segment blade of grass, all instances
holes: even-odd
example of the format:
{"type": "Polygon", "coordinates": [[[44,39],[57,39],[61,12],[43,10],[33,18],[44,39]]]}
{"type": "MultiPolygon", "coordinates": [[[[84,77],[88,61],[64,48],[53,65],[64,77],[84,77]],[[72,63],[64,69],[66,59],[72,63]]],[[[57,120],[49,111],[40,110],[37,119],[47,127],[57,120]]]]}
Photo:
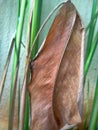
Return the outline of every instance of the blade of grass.
{"type": "MultiPolygon", "coordinates": [[[[31,30],[30,43],[31,44],[32,44],[34,37],[36,34],[38,30],[40,24],[40,20],[41,6],[42,0],[38,1],[40,0],[35,0],[37,1],[33,1],[34,3],[33,15],[31,25],[30,23],[31,27],[30,26],[31,30]]],[[[24,130],[27,130],[28,129],[29,121],[29,100],[28,93],[26,93],[26,102],[25,106],[26,110],[25,108],[24,122],[24,130]]],[[[31,19],[32,14],[31,12],[29,19],[31,19]]],[[[36,49],[37,51],[37,45],[34,50],[36,49]]],[[[27,52],[29,52],[28,50],[27,52]]],[[[32,10],[31,11],[32,13],[32,10]]],[[[29,15],[29,12],[28,13],[29,15]]]]}
{"type": "MultiPolygon", "coordinates": [[[[92,44],[94,33],[96,21],[98,19],[95,19],[95,20],[90,26],[88,35],[87,44],[86,54],[85,61],[87,60],[89,54],[92,44]]],[[[90,20],[91,22],[93,18],[96,13],[97,4],[97,0],[94,0],[93,3],[92,12],[91,16],[91,20],[90,20]]]]}
{"type": "Polygon", "coordinates": [[[97,3],[98,1],[97,0],[93,0],[93,5],[92,10],[91,19],[92,19],[96,11],[97,7],[97,3]]]}
{"type": "Polygon", "coordinates": [[[9,65],[12,52],[15,39],[14,37],[11,42],[10,48],[8,54],[4,68],[4,69],[1,82],[0,83],[0,102],[1,100],[1,99],[3,91],[5,81],[8,69],[9,65]]]}
{"type": "Polygon", "coordinates": [[[25,107],[25,100],[26,96],[25,98],[26,92],[26,87],[24,89],[24,85],[25,86],[27,86],[28,72],[28,67],[27,65],[25,69],[25,73],[26,75],[24,77],[22,88],[22,89],[21,93],[22,91],[21,95],[20,108],[20,117],[19,124],[20,122],[19,126],[19,130],[23,130],[24,128],[24,121],[25,107]]]}
{"type": "Polygon", "coordinates": [[[18,0],[18,18],[20,15],[20,8],[21,2],[22,1],[18,0]]]}
{"type": "MultiPolygon", "coordinates": [[[[84,69],[84,84],[85,82],[86,76],[92,60],[94,54],[98,41],[98,30],[96,34],[95,33],[95,29],[98,15],[98,12],[96,12],[97,8],[97,3],[98,1],[96,0],[93,1],[92,11],[90,23],[88,25],[86,29],[86,31],[88,31],[87,47],[86,52],[85,62],[84,69]],[[95,35],[94,37],[94,33],[95,35]]],[[[94,116],[91,116],[90,119],[90,124],[91,122],[93,123],[89,125],[89,130],[95,130],[96,128],[96,122],[94,125],[94,120],[95,122],[94,118],[93,120],[94,116]]],[[[86,123],[87,117],[86,117],[84,125],[84,130],[86,129],[86,123]]],[[[93,113],[93,110],[96,109],[98,108],[98,105],[97,108],[94,108],[97,106],[94,106],[92,110],[92,113],[93,113]]],[[[91,114],[91,115],[95,115],[93,114],[91,114]]],[[[98,121],[98,116],[97,119],[98,121]]]]}
{"type": "MultiPolygon", "coordinates": [[[[4,68],[2,79],[2,81],[0,83],[0,101],[1,99],[1,98],[3,90],[6,77],[7,73],[10,60],[13,48],[14,42],[15,42],[16,34],[14,38],[12,38],[10,47],[7,58],[4,68]]],[[[18,18],[20,14],[20,0],[18,0],[18,18]]]]}
{"type": "MultiPolygon", "coordinates": [[[[41,12],[42,0],[38,1],[40,0],[34,0],[33,3],[34,1],[33,15],[31,24],[31,28],[30,41],[30,46],[31,46],[36,35],[40,25],[40,20],[41,12]]],[[[27,109],[25,109],[24,124],[24,130],[28,130],[29,126],[29,97],[27,96],[29,96],[27,92],[26,93],[26,103],[25,108],[27,109]]],[[[36,41],[36,45],[32,53],[32,59],[34,57],[38,49],[38,41],[36,41]]],[[[28,77],[29,79],[29,74],[28,77]]]]}
{"type": "MultiPolygon", "coordinates": [[[[23,125],[24,129],[25,130],[29,130],[29,109],[30,111],[29,97],[27,90],[26,93],[26,100],[23,102],[25,102],[24,105],[25,109],[24,107],[24,118],[23,123],[24,121],[24,127],[23,125]]],[[[32,16],[33,6],[33,1],[31,0],[32,1],[29,0],[28,3],[28,7],[27,7],[28,9],[28,13],[27,18],[29,21],[28,24],[28,30],[27,35],[28,33],[27,37],[27,41],[29,41],[30,40],[29,35],[29,27],[31,24],[29,22],[32,20],[30,20],[32,16]],[[30,8],[30,3],[32,8],[31,10],[30,8]]],[[[27,55],[29,51],[28,52],[29,45],[27,48],[27,55]]],[[[27,78],[29,79],[29,74],[27,78]]]]}
{"type": "Polygon", "coordinates": [[[15,102],[16,92],[17,83],[18,71],[19,67],[17,66],[15,75],[14,79],[15,77],[14,82],[14,84],[12,92],[12,98],[11,102],[12,102],[10,107],[11,115],[9,121],[12,123],[9,123],[9,129],[12,130],[13,130],[13,126],[14,116],[15,102]]]}
{"type": "Polygon", "coordinates": [[[98,16],[98,12],[97,12],[89,23],[87,27],[86,26],[86,31],[88,31],[88,30],[93,22],[94,22],[95,18],[96,20],[98,16]]]}
{"type": "Polygon", "coordinates": [[[95,130],[96,128],[97,123],[98,119],[98,76],[97,78],[95,91],[93,104],[92,109],[90,120],[89,125],[89,130],[95,130]]]}
{"type": "MultiPolygon", "coordinates": [[[[24,130],[29,130],[29,110],[31,109],[29,107],[30,107],[30,104],[29,104],[29,95],[28,95],[28,92],[26,91],[26,101],[25,101],[25,104],[24,104],[25,106],[24,106],[25,108],[24,108],[24,130]]],[[[32,13],[30,14],[30,4],[32,4],[32,8],[33,8],[33,4],[32,1],[29,0],[27,1],[27,10],[29,11],[27,13],[28,13],[27,18],[28,20],[31,19],[32,13]],[[31,3],[30,3],[31,2],[31,3]]],[[[27,38],[27,41],[30,41],[28,39],[30,39],[28,36],[28,35],[27,35],[28,38],[27,38]]],[[[29,22],[31,22],[29,20],[28,25],[30,25],[30,23],[29,22]]],[[[31,13],[33,9],[31,9],[31,13]]],[[[29,50],[27,49],[27,51],[29,50]]],[[[27,34],[28,34],[28,31],[27,34]]],[[[28,77],[29,78],[29,76],[28,77]]],[[[29,27],[29,26],[28,26],[29,27]]],[[[28,30],[28,29],[27,29],[28,30]]],[[[27,48],[28,48],[28,47],[27,48]]],[[[28,53],[28,52],[27,53],[28,53]]],[[[19,118],[20,119],[20,118],[19,118]]]]}
{"type": "Polygon", "coordinates": [[[20,81],[19,79],[18,91],[18,130],[19,130],[19,121],[20,109],[20,81]]]}
{"type": "Polygon", "coordinates": [[[86,111],[85,120],[84,121],[83,130],[86,130],[87,128],[87,122],[89,114],[89,89],[90,87],[89,82],[88,80],[87,89],[87,99],[85,111],[86,111]]]}
{"type": "MultiPolygon", "coordinates": [[[[24,125],[24,120],[27,120],[23,118],[27,116],[24,114],[26,114],[25,109],[25,102],[26,104],[25,100],[26,96],[25,98],[26,92],[26,86],[24,88],[24,83],[26,85],[27,83],[28,75],[27,77],[28,73],[27,74],[28,68],[27,70],[28,66],[25,66],[24,73],[24,75],[22,87],[20,101],[20,110],[19,125],[19,130],[21,130],[25,129],[26,130],[26,129],[28,126],[28,125],[26,122],[27,125],[24,125]]],[[[28,5],[28,10],[29,18],[27,18],[28,20],[27,37],[26,40],[27,38],[26,45],[27,46],[26,49],[27,47],[26,54],[26,63],[28,61],[28,57],[27,59],[29,53],[30,47],[29,42],[30,44],[30,30],[31,26],[29,25],[31,25],[31,21],[33,12],[33,0],[29,0],[31,1],[27,1],[29,2],[28,5]]]]}
{"type": "Polygon", "coordinates": [[[26,104],[25,102],[26,106],[25,104],[25,110],[24,123],[24,130],[29,130],[29,104],[30,106],[29,101],[29,96],[27,91],[26,93],[26,104]]]}
{"type": "MultiPolygon", "coordinates": [[[[31,30],[30,43],[30,47],[31,47],[35,37],[38,31],[40,26],[40,22],[41,10],[42,4],[42,0],[38,1],[40,0],[34,0],[34,5],[33,14],[31,26],[31,30]]],[[[38,41],[37,39],[36,44],[33,50],[31,58],[34,58],[35,55],[38,50],[38,41]]]]}
{"type": "MultiPolygon", "coordinates": [[[[29,99],[27,91],[26,94],[26,100],[25,102],[25,98],[24,96],[24,101],[21,102],[22,96],[23,93],[25,96],[24,90],[23,92],[23,88],[21,92],[22,93],[20,99],[20,110],[19,125],[19,129],[21,129],[28,130],[29,128],[29,99]],[[24,113],[24,117],[22,116],[24,113]]],[[[33,9],[33,0],[28,0],[27,9],[28,9],[28,13],[27,17],[28,21],[28,25],[27,28],[28,26],[27,31],[27,42],[26,47],[27,45],[26,50],[27,48],[26,52],[28,56],[29,50],[30,36],[30,30],[31,26],[30,28],[32,15],[33,9]]],[[[27,79],[29,77],[28,75],[27,79]]],[[[27,61],[27,58],[26,59],[27,61]]]]}
{"type": "Polygon", "coordinates": [[[19,66],[19,59],[21,46],[21,42],[23,27],[24,20],[25,10],[26,4],[26,0],[22,0],[21,3],[21,4],[20,12],[18,8],[18,17],[16,31],[16,37],[15,41],[14,56],[13,62],[12,75],[11,85],[10,94],[10,100],[9,113],[9,117],[8,130],[13,130],[13,126],[12,128],[13,124],[12,119],[14,118],[12,118],[14,114],[14,112],[13,114],[11,110],[14,109],[12,107],[14,106],[11,104],[15,104],[15,100],[13,101],[12,97],[13,99],[13,91],[15,91],[15,86],[14,77],[16,77],[16,73],[17,75],[18,76],[18,72],[17,73],[16,72],[17,71],[19,70],[17,70],[17,66],[19,66]],[[20,18],[19,15],[19,11],[20,13],[20,18]]]}
{"type": "Polygon", "coordinates": [[[90,65],[95,51],[98,41],[98,31],[97,31],[95,36],[94,39],[92,46],[92,47],[89,54],[85,64],[84,67],[84,80],[86,77],[86,75],[88,71],[90,65]]]}

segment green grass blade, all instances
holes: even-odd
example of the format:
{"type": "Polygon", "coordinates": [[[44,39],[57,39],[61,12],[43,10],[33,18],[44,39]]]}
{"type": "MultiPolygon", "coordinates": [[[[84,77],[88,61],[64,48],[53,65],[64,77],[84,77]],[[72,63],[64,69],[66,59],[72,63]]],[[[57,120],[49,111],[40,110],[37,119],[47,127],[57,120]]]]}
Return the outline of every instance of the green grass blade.
{"type": "Polygon", "coordinates": [[[19,121],[20,109],[20,81],[19,79],[18,91],[18,130],[19,130],[19,121]]]}
{"type": "MultiPolygon", "coordinates": [[[[28,7],[27,5],[28,9],[28,16],[27,17],[28,21],[27,32],[26,49],[27,47],[26,52],[26,59],[25,64],[28,64],[26,65],[28,66],[25,65],[24,74],[22,88],[20,102],[20,111],[19,124],[20,122],[19,126],[19,130],[23,130],[21,129],[28,130],[26,128],[28,127],[28,123],[27,122],[25,126],[24,121],[26,121],[25,116],[26,118],[25,114],[29,112],[27,112],[25,110],[26,105],[25,107],[26,103],[26,100],[25,102],[26,98],[26,90],[28,75],[27,77],[28,73],[28,69],[29,65],[28,57],[30,46],[30,32],[31,26],[30,28],[31,22],[33,11],[33,0],[29,0],[31,1],[28,1],[28,7]]],[[[28,109],[26,110],[28,111],[28,109]]]]}
{"type": "Polygon", "coordinates": [[[16,93],[17,83],[18,71],[19,67],[17,65],[16,72],[14,79],[15,77],[14,82],[14,84],[12,92],[12,98],[9,110],[9,113],[11,113],[9,116],[9,130],[13,130],[13,126],[14,116],[15,102],[16,93]]]}
{"type": "Polygon", "coordinates": [[[87,99],[85,100],[87,100],[86,104],[85,111],[86,112],[84,121],[83,130],[86,130],[87,128],[87,122],[89,114],[89,103],[90,105],[89,98],[90,100],[89,93],[89,89],[90,87],[89,82],[88,80],[87,89],[87,99]]]}
{"type": "Polygon", "coordinates": [[[21,2],[22,1],[18,0],[18,18],[20,15],[20,6],[21,2]]]}
{"type": "Polygon", "coordinates": [[[0,83],[0,102],[1,100],[1,99],[3,91],[5,81],[8,69],[11,56],[14,44],[15,38],[13,38],[11,42],[10,48],[8,54],[4,68],[4,69],[1,82],[0,83]]]}
{"type": "Polygon", "coordinates": [[[97,0],[93,0],[93,5],[92,10],[91,19],[92,19],[96,11],[97,7],[97,3],[98,1],[97,0]]]}
{"type": "Polygon", "coordinates": [[[88,71],[90,65],[95,51],[98,41],[98,30],[97,32],[94,39],[92,46],[92,47],[89,54],[85,64],[84,67],[84,80],[86,77],[86,75],[88,71]]]}
{"type": "MultiPolygon", "coordinates": [[[[38,31],[40,26],[40,22],[41,10],[42,4],[42,0],[34,0],[34,5],[33,14],[31,26],[31,32],[30,43],[30,47],[31,47],[35,37],[38,31]]],[[[34,58],[35,55],[38,50],[38,41],[37,39],[36,44],[33,50],[31,58],[34,58]]]]}
{"type": "MultiPolygon", "coordinates": [[[[97,19],[95,19],[95,20],[90,26],[88,31],[89,31],[88,35],[87,44],[86,54],[85,61],[87,60],[90,50],[92,46],[92,44],[94,33],[96,22],[97,19]]],[[[90,20],[91,22],[96,13],[97,5],[97,0],[94,0],[93,3],[92,12],[91,16],[91,20],[90,20]]]]}
{"type": "Polygon", "coordinates": [[[89,130],[96,130],[97,120],[98,122],[98,78],[97,78],[95,91],[93,104],[92,109],[90,120],[89,125],[89,130]]]}
{"type": "Polygon", "coordinates": [[[88,31],[88,30],[93,23],[96,18],[97,20],[98,14],[98,12],[97,12],[89,23],[87,27],[86,26],[86,31],[88,31]]]}
{"type": "MultiPolygon", "coordinates": [[[[8,130],[13,130],[13,127],[10,126],[14,125],[12,123],[14,122],[11,122],[12,118],[12,116],[15,114],[12,115],[11,109],[12,111],[13,107],[12,109],[13,105],[13,98],[12,100],[13,96],[13,91],[15,91],[15,84],[14,80],[16,76],[16,75],[18,72],[16,74],[17,68],[18,65],[19,67],[19,59],[21,46],[21,42],[23,27],[25,13],[26,1],[27,0],[22,0],[21,3],[20,13],[20,17],[18,16],[17,22],[16,35],[15,43],[14,54],[13,64],[12,73],[11,87],[10,92],[10,100],[9,113],[9,117],[8,130]]],[[[19,15],[19,13],[17,14],[19,15]]]]}
{"type": "MultiPolygon", "coordinates": [[[[34,3],[34,8],[31,6],[33,9],[33,15],[31,24],[31,28],[30,41],[29,40],[30,45],[30,47],[33,42],[34,37],[35,37],[40,25],[40,20],[41,10],[41,6],[42,0],[38,1],[40,0],[35,0],[33,1],[34,3]]],[[[23,116],[24,112],[21,117],[22,117],[22,120],[24,116],[24,130],[28,130],[29,120],[29,104],[28,106],[29,102],[29,98],[27,93],[26,96],[26,104],[24,103],[25,101],[25,90],[26,92],[25,86],[23,88],[25,89],[22,90],[24,93],[22,100],[22,105],[20,106],[24,109],[24,104],[26,109],[25,109],[25,116],[24,114],[23,116]]],[[[34,52],[31,54],[35,55],[35,51],[36,52],[38,48],[38,44],[34,49],[34,52]]],[[[30,12],[31,10],[29,19],[30,20],[32,13],[32,9],[31,8],[30,12]]],[[[23,122],[21,122],[21,128],[23,128],[23,122]]],[[[28,53],[29,53],[28,49],[27,52],[28,53]]],[[[23,112],[24,110],[20,110],[23,112]]],[[[27,82],[28,81],[24,82],[27,83],[27,82]]],[[[29,48],[28,46],[27,48],[29,48]]],[[[28,45],[29,47],[29,44],[28,45]]]]}
{"type": "Polygon", "coordinates": [[[19,126],[19,130],[23,130],[24,128],[24,122],[25,108],[25,100],[26,96],[25,98],[26,94],[26,89],[28,76],[28,66],[26,66],[25,71],[25,73],[22,87],[21,95],[20,108],[20,117],[19,124],[20,122],[19,126]]]}
{"type": "Polygon", "coordinates": [[[26,101],[25,110],[24,123],[24,130],[29,130],[29,104],[30,106],[29,101],[29,96],[27,91],[26,94],[26,101]]]}

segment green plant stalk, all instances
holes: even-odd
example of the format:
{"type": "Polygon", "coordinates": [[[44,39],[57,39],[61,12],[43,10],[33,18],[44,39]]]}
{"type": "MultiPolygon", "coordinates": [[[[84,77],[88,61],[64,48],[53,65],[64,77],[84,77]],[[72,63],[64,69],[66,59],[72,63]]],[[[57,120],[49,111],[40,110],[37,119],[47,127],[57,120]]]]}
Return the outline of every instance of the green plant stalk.
{"type": "MultiPolygon", "coordinates": [[[[21,2],[22,1],[18,0],[18,19],[20,15],[20,8],[21,2]]],[[[17,24],[18,26],[18,23],[17,24]]]]}
{"type": "Polygon", "coordinates": [[[90,27],[92,23],[93,25],[94,20],[97,19],[98,15],[98,10],[97,12],[89,23],[87,27],[86,26],[86,30],[87,32],[90,27]]]}
{"type": "MultiPolygon", "coordinates": [[[[13,129],[12,124],[13,126],[12,121],[13,120],[12,116],[14,116],[14,112],[13,114],[11,110],[15,108],[13,108],[11,107],[15,105],[12,105],[12,103],[15,104],[15,97],[14,100],[12,95],[13,95],[12,91],[13,92],[15,88],[14,87],[14,79],[17,69],[18,64],[19,66],[19,58],[20,54],[21,42],[23,27],[24,20],[25,10],[26,4],[26,0],[22,0],[21,3],[20,13],[20,17],[18,17],[17,27],[16,32],[16,37],[15,41],[14,56],[13,62],[12,75],[11,86],[10,95],[10,99],[9,114],[9,119],[8,130],[12,130],[13,129]]],[[[18,10],[18,16],[19,14],[19,8],[18,10]]],[[[18,73],[17,71],[17,75],[18,77],[18,73]]]]}
{"type": "MultiPolygon", "coordinates": [[[[96,22],[96,18],[94,22],[93,20],[93,22],[90,26],[88,36],[87,43],[87,47],[85,61],[86,61],[88,57],[91,47],[92,49],[92,44],[94,32],[96,22]]],[[[97,0],[94,0],[93,3],[92,12],[91,16],[91,20],[90,20],[91,22],[96,13],[97,4],[97,0]]]]}
{"type": "Polygon", "coordinates": [[[18,91],[18,130],[19,130],[19,121],[20,109],[20,81],[19,79],[18,91]]]}
{"type": "Polygon", "coordinates": [[[90,105],[89,98],[90,100],[89,95],[89,89],[90,87],[89,82],[88,80],[87,89],[87,100],[85,109],[86,113],[84,122],[83,129],[84,130],[88,129],[87,128],[87,122],[89,114],[89,103],[90,105]]]}
{"type": "MultiPolygon", "coordinates": [[[[86,29],[86,31],[88,31],[87,47],[86,52],[85,62],[84,69],[84,84],[85,82],[86,76],[92,60],[94,54],[98,41],[98,30],[95,36],[94,38],[94,36],[95,28],[97,20],[98,14],[98,12],[96,12],[97,7],[97,3],[98,1],[96,0],[94,0],[93,3],[91,18],[90,22],[86,29]]],[[[96,105],[97,103],[97,101],[96,101],[94,101],[93,107],[91,114],[89,126],[89,130],[94,130],[96,129],[96,125],[98,120],[98,116],[95,115],[98,115],[98,105],[96,105]]],[[[95,96],[94,100],[95,100],[96,100],[96,97],[97,97],[97,99],[98,100],[98,91],[97,92],[97,96],[95,91],[95,96]]],[[[86,124],[87,116],[85,121],[84,128],[85,130],[86,128],[86,124]]],[[[98,88],[98,78],[97,80],[97,84],[96,82],[97,90],[98,88]]]]}
{"type": "MultiPolygon", "coordinates": [[[[40,18],[41,12],[42,0],[38,1],[40,0],[34,0],[34,5],[32,18],[31,27],[30,42],[30,46],[31,48],[34,39],[39,29],[40,25],[40,18]]],[[[29,126],[29,96],[27,91],[26,93],[26,99],[25,110],[25,114],[24,119],[25,117],[24,122],[24,130],[28,130],[29,126]]],[[[32,59],[34,57],[38,49],[38,39],[36,42],[36,47],[35,45],[34,49],[32,53],[32,59]]]]}
{"type": "Polygon", "coordinates": [[[27,91],[26,90],[26,94],[25,105],[24,103],[25,108],[24,121],[24,130],[29,130],[29,104],[30,106],[29,101],[29,96],[27,91]]]}
{"type": "Polygon", "coordinates": [[[11,45],[7,56],[6,63],[5,64],[3,73],[1,82],[0,83],[0,102],[1,100],[2,95],[5,82],[7,73],[8,71],[8,69],[11,57],[14,44],[15,38],[13,38],[11,42],[11,45]]]}
{"type": "Polygon", "coordinates": [[[13,88],[14,88],[12,91],[12,101],[10,109],[11,113],[9,126],[10,128],[10,130],[13,130],[13,126],[14,118],[14,113],[15,101],[16,93],[17,83],[18,71],[19,67],[18,69],[19,66],[17,66],[15,75],[14,80],[14,84],[13,88]]]}
{"type": "Polygon", "coordinates": [[[24,126],[24,130],[29,130],[29,104],[30,106],[29,101],[29,96],[27,91],[26,94],[26,104],[25,113],[24,126]]]}
{"type": "MultiPolygon", "coordinates": [[[[34,6],[32,20],[31,26],[31,30],[30,43],[30,47],[31,47],[35,37],[39,29],[40,25],[40,20],[41,12],[42,4],[42,0],[34,0],[34,6]]],[[[32,52],[31,58],[34,58],[35,55],[38,50],[38,41],[37,39],[36,44],[32,52]]]]}
{"type": "MultiPolygon", "coordinates": [[[[26,91],[27,93],[26,89],[28,78],[29,78],[28,73],[28,66],[25,65],[24,72],[23,81],[21,94],[20,103],[20,109],[19,124],[19,130],[24,130],[22,129],[27,130],[26,128],[28,128],[29,122],[29,118],[27,119],[25,119],[27,115],[26,116],[27,111],[29,114],[29,107],[26,102],[26,91]]],[[[33,0],[28,0],[27,9],[28,12],[26,13],[28,14],[26,18],[28,22],[26,23],[28,23],[27,26],[27,31],[26,46],[26,55],[25,64],[26,64],[28,60],[27,61],[28,58],[30,46],[29,43],[30,45],[30,32],[31,26],[30,28],[31,22],[31,20],[33,12],[33,0]]]]}
{"type": "Polygon", "coordinates": [[[96,130],[96,127],[98,119],[98,77],[97,79],[95,91],[94,99],[92,109],[90,120],[89,125],[89,130],[96,130]]]}
{"type": "Polygon", "coordinates": [[[98,30],[97,32],[94,39],[92,46],[92,47],[89,54],[85,64],[84,67],[84,79],[85,79],[90,65],[95,51],[98,41],[98,30]]]}
{"type": "Polygon", "coordinates": [[[98,1],[97,0],[93,0],[93,5],[92,10],[91,19],[92,19],[96,11],[97,3],[98,1]]]}
{"type": "MultiPolygon", "coordinates": [[[[29,112],[30,108],[29,99],[29,95],[27,91],[26,90],[26,95],[25,99],[24,103],[25,101],[24,105],[25,109],[23,110],[24,112],[24,121],[23,123],[24,127],[23,125],[24,130],[29,130],[29,112]]],[[[27,9],[28,13],[27,11],[27,19],[29,24],[30,17],[32,17],[30,15],[33,14],[29,11],[32,11],[30,9],[30,5],[31,3],[30,2],[32,1],[28,0],[27,9]],[[31,14],[30,14],[30,13],[31,13],[31,14]]],[[[29,26],[31,26],[27,24],[27,40],[28,38],[29,26]]],[[[27,52],[26,52],[28,56],[28,44],[27,46],[27,52]]],[[[28,77],[29,79],[29,74],[28,77]]],[[[33,3],[32,2],[32,4],[33,4],[33,3]]],[[[31,7],[32,7],[32,6],[31,5],[31,7]]],[[[33,9],[32,8],[32,10],[33,10],[33,9]]],[[[19,129],[20,129],[20,128],[19,127],[19,129]]]]}

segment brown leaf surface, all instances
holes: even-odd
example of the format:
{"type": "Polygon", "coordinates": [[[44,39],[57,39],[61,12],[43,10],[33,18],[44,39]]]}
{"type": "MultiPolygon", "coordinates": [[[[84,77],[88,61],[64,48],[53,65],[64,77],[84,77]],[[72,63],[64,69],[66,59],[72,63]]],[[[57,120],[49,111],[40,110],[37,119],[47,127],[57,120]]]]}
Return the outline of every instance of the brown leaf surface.
{"type": "Polygon", "coordinates": [[[67,2],[66,4],[62,6],[52,25],[45,42],[43,47],[37,56],[31,63],[31,80],[29,85],[28,88],[30,94],[31,110],[31,117],[30,130],[58,130],[63,127],[67,125],[68,127],[65,128],[67,128],[71,125],[79,123],[81,119],[78,108],[77,99],[78,97],[79,99],[78,91],[79,87],[80,79],[81,55],[81,51],[82,43],[81,45],[82,37],[82,33],[80,20],[74,7],[70,2],[67,2]]]}
{"type": "MultiPolygon", "coordinates": [[[[66,124],[76,124],[80,122],[81,122],[81,120],[78,108],[77,101],[80,78],[80,74],[81,58],[81,53],[83,53],[81,50],[82,45],[81,40],[82,42],[82,37],[81,22],[78,16],[77,15],[76,19],[72,34],[70,38],[67,46],[62,59],[57,76],[55,83],[54,91],[53,96],[53,106],[55,118],[57,122],[58,125],[59,123],[59,128],[61,128],[66,124]]],[[[82,55],[83,57],[83,54],[82,55]]]]}

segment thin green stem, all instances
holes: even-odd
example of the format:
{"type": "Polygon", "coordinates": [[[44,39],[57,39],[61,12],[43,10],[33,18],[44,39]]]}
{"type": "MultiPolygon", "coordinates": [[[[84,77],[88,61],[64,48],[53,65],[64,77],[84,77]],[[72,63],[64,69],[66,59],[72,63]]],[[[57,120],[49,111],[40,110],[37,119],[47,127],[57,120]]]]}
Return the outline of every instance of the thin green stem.
{"type": "Polygon", "coordinates": [[[12,98],[11,102],[10,106],[11,104],[10,109],[11,115],[9,121],[10,121],[9,126],[10,130],[13,130],[13,126],[14,116],[15,102],[16,92],[17,84],[18,70],[19,69],[17,65],[15,76],[14,79],[14,85],[12,91],[12,98]]]}
{"type": "MultiPolygon", "coordinates": [[[[91,47],[92,49],[92,44],[94,33],[96,23],[97,19],[94,20],[96,21],[92,21],[94,22],[90,25],[89,30],[87,42],[87,47],[85,61],[86,61],[88,57],[91,47]]],[[[94,0],[93,3],[92,9],[91,20],[90,20],[91,22],[93,18],[96,13],[97,5],[97,0],[94,0]]]]}
{"type": "MultiPolygon", "coordinates": [[[[30,47],[31,47],[35,37],[38,31],[40,26],[40,22],[41,10],[42,4],[42,0],[34,0],[34,5],[33,14],[31,26],[31,30],[30,43],[30,47]]],[[[34,58],[35,55],[38,50],[38,41],[37,39],[36,44],[33,50],[31,58],[34,58]]]]}
{"type": "Polygon", "coordinates": [[[1,100],[1,99],[3,91],[4,85],[6,78],[6,77],[8,70],[9,65],[11,57],[14,44],[15,38],[13,38],[11,42],[10,48],[8,54],[4,68],[4,69],[1,82],[0,83],[0,102],[1,100]]]}
{"type": "Polygon", "coordinates": [[[86,31],[88,31],[88,30],[93,23],[96,18],[97,20],[98,14],[98,10],[97,13],[93,16],[92,20],[91,20],[86,28],[86,31]]]}
{"type": "Polygon", "coordinates": [[[95,51],[98,41],[98,30],[97,32],[94,39],[92,46],[92,47],[89,54],[85,64],[84,67],[84,79],[85,79],[90,65],[95,51]]]}
{"type": "Polygon", "coordinates": [[[18,91],[18,130],[19,130],[19,121],[20,109],[20,81],[19,79],[18,91]]]}
{"type": "Polygon", "coordinates": [[[96,130],[96,127],[98,119],[98,77],[97,79],[95,91],[93,104],[92,109],[90,120],[89,125],[89,130],[96,130]]]}
{"type": "MultiPolygon", "coordinates": [[[[40,24],[41,9],[42,4],[42,0],[38,1],[40,0],[36,0],[32,1],[34,2],[33,14],[32,17],[33,15],[31,25],[30,41],[30,48],[36,35],[38,31],[40,24]]],[[[26,93],[26,98],[25,109],[24,124],[24,130],[28,130],[29,126],[29,96],[27,92],[26,93]]],[[[37,39],[36,45],[32,53],[32,59],[36,53],[38,49],[38,41],[37,39]]],[[[29,75],[28,76],[29,78],[29,75]]]]}
{"type": "Polygon", "coordinates": [[[29,130],[29,104],[30,106],[29,101],[29,96],[27,91],[26,96],[26,102],[25,109],[25,113],[24,126],[24,130],[29,130]]]}
{"type": "Polygon", "coordinates": [[[86,112],[84,121],[83,130],[86,130],[87,128],[87,122],[89,114],[89,103],[90,105],[89,98],[90,100],[89,95],[89,87],[90,89],[89,81],[86,83],[88,83],[87,86],[87,99],[85,100],[87,100],[86,104],[85,111],[86,112]]]}
{"type": "Polygon", "coordinates": [[[14,101],[12,100],[13,98],[13,92],[15,89],[15,81],[14,83],[15,76],[17,80],[16,73],[18,77],[18,73],[17,66],[19,66],[19,60],[21,45],[21,41],[23,28],[24,18],[25,12],[26,0],[22,0],[21,3],[21,4],[20,12],[18,8],[18,16],[17,23],[16,36],[15,41],[14,56],[13,62],[12,75],[11,86],[10,95],[10,99],[9,114],[9,119],[8,130],[13,130],[13,123],[12,122],[13,118],[12,117],[14,116],[14,112],[13,110],[13,114],[11,110],[14,109],[12,107],[14,106],[15,102],[15,98],[14,96],[14,101]],[[20,18],[19,15],[19,11],[20,13],[20,18]]]}

